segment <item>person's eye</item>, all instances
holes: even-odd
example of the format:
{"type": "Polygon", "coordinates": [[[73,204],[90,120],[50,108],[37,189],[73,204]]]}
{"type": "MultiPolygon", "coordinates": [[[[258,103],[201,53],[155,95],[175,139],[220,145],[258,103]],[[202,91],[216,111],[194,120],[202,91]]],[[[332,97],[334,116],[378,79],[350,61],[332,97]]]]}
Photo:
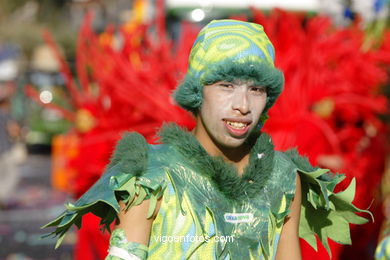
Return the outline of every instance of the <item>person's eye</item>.
{"type": "Polygon", "coordinates": [[[233,84],[224,82],[220,83],[219,82],[219,86],[221,86],[223,88],[229,89],[233,88],[233,84]]]}
{"type": "Polygon", "coordinates": [[[251,87],[251,91],[257,94],[265,94],[266,92],[266,88],[264,87],[260,87],[254,86],[256,87],[251,87]]]}

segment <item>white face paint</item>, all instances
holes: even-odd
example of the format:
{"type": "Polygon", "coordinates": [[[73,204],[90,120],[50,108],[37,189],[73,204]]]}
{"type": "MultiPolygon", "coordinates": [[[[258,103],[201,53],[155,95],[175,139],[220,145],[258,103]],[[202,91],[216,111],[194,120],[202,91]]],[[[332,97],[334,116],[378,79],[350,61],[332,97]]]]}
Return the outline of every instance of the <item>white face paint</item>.
{"type": "Polygon", "coordinates": [[[195,132],[198,139],[202,144],[214,144],[215,146],[227,148],[236,148],[242,145],[256,126],[265,107],[267,97],[266,88],[261,86],[255,86],[251,81],[241,81],[229,82],[221,81],[213,84],[204,86],[203,91],[203,99],[201,107],[197,116],[197,126],[195,132]]]}

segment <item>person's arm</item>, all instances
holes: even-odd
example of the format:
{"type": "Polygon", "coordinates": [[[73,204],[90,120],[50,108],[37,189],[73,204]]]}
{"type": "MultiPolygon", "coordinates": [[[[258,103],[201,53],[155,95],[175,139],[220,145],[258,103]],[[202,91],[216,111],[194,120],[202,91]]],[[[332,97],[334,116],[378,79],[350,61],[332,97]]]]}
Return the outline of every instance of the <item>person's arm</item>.
{"type": "Polygon", "coordinates": [[[109,253],[106,259],[111,260],[122,259],[126,260],[129,259],[133,260],[146,259],[147,255],[147,249],[149,242],[152,224],[156,216],[160,206],[161,200],[158,201],[155,211],[152,217],[148,219],[147,217],[150,201],[145,199],[141,204],[134,206],[127,210],[125,210],[125,204],[120,201],[120,211],[118,215],[119,222],[111,236],[110,243],[109,253]]]}
{"type": "Polygon", "coordinates": [[[124,210],[125,206],[123,202],[119,202],[121,210],[118,215],[119,223],[115,228],[120,228],[124,230],[126,235],[127,240],[130,241],[146,245],[149,243],[149,239],[152,223],[154,219],[153,217],[149,219],[146,218],[150,202],[149,200],[145,200],[139,205],[132,207],[126,211],[124,210]]]}
{"type": "Polygon", "coordinates": [[[282,232],[278,246],[276,256],[276,260],[301,260],[301,255],[299,239],[299,223],[300,219],[301,199],[301,184],[299,175],[297,172],[296,181],[296,190],[294,198],[291,205],[291,212],[287,217],[283,226],[282,232]]]}

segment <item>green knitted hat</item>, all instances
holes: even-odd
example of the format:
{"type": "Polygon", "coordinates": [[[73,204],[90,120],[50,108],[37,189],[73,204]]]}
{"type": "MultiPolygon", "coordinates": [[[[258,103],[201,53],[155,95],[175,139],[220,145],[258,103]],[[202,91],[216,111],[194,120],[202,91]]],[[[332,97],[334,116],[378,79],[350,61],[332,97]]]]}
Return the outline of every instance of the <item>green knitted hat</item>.
{"type": "Polygon", "coordinates": [[[267,88],[267,101],[263,116],[265,118],[269,108],[273,105],[283,89],[284,81],[284,77],[281,71],[274,67],[274,48],[264,31],[262,26],[258,24],[226,19],[228,20],[215,20],[211,22],[202,29],[193,45],[189,59],[189,67],[185,78],[182,84],[180,84],[174,93],[174,98],[179,105],[183,108],[194,113],[199,109],[202,103],[202,90],[204,85],[212,84],[218,81],[226,81],[231,82],[236,79],[249,80],[253,80],[257,86],[263,86],[267,88]]]}

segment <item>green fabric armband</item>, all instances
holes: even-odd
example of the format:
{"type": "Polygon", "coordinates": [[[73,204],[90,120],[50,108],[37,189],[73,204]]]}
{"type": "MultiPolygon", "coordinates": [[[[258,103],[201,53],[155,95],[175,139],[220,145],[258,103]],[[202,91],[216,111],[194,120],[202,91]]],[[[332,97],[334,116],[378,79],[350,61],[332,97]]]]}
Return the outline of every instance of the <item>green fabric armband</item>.
{"type": "Polygon", "coordinates": [[[131,255],[133,255],[137,257],[141,260],[145,260],[147,257],[148,247],[142,244],[134,242],[129,242],[126,238],[124,230],[120,228],[118,228],[113,231],[111,235],[110,242],[110,246],[109,253],[105,259],[106,260],[119,260],[126,259],[119,256],[119,254],[115,254],[115,252],[125,251],[126,252],[131,255]]]}

